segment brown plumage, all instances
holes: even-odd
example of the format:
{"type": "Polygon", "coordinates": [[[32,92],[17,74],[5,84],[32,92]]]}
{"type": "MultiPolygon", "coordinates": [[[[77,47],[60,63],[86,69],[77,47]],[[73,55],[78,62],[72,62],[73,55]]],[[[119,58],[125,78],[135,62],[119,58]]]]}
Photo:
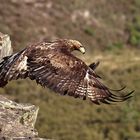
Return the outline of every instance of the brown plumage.
{"type": "Polygon", "coordinates": [[[99,76],[93,71],[98,65],[100,63],[92,63],[91,65],[87,66],[83,61],[76,57],[70,52],[77,50],[85,54],[85,50],[81,43],[75,40],[62,39],[51,42],[42,41],[36,44],[31,45],[19,52],[10,56],[3,58],[3,60],[0,64],[0,87],[4,86],[9,82],[7,81],[15,80],[19,78],[25,78],[29,77],[32,80],[36,80],[37,83],[44,87],[47,87],[63,95],[68,94],[66,95],[72,96],[76,98],[81,98],[85,100],[87,96],[93,103],[100,104],[100,102],[107,103],[105,104],[110,104],[110,102],[118,102],[123,101],[131,97],[133,91],[128,94],[124,95],[119,95],[111,93],[109,88],[108,88],[99,81],[99,76]]]}

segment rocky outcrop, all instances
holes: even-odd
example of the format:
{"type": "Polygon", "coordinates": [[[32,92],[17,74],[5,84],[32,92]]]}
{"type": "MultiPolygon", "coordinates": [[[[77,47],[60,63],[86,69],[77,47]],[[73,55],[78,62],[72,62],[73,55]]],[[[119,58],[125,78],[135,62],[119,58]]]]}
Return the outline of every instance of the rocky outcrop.
{"type": "Polygon", "coordinates": [[[8,99],[2,96],[0,96],[0,138],[8,138],[6,139],[13,138],[33,138],[38,136],[38,134],[34,127],[36,120],[39,108],[33,105],[25,104],[19,104],[8,99]]]}
{"type": "MultiPolygon", "coordinates": [[[[17,103],[6,98],[0,95],[0,140],[32,140],[46,140],[42,138],[38,138],[38,133],[34,127],[36,120],[39,108],[34,105],[28,104],[17,103]]],[[[0,33],[0,60],[4,57],[12,54],[13,48],[12,50],[11,44],[10,37],[7,35],[0,33]]]]}

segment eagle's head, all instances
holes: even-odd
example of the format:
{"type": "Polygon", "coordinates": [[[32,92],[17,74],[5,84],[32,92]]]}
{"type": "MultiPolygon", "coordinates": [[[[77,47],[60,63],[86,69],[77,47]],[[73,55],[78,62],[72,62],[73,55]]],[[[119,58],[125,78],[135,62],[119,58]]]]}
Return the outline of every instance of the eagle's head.
{"type": "Polygon", "coordinates": [[[77,50],[84,54],[85,53],[85,49],[82,44],[78,41],[77,40],[73,40],[69,39],[70,40],[66,40],[67,45],[69,46],[71,51],[76,50],[77,50]]]}

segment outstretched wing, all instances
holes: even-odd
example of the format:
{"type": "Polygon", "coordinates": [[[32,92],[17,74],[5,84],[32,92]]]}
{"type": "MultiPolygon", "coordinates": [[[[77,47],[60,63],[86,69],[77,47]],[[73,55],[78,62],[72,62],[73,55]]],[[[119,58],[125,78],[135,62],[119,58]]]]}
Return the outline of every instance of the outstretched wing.
{"type": "MultiPolygon", "coordinates": [[[[129,93],[125,95],[122,95],[114,94],[111,92],[111,89],[110,89],[103,84],[92,74],[94,72],[90,70],[92,69],[89,69],[86,74],[87,84],[87,95],[92,102],[99,105],[101,102],[106,104],[110,104],[112,102],[121,102],[126,100],[131,97],[132,97],[131,94],[135,91],[132,91],[129,93]]],[[[117,90],[112,90],[113,91],[118,93],[124,89],[125,87],[124,88],[117,90]]]]}
{"type": "Polygon", "coordinates": [[[112,94],[109,89],[105,86],[98,80],[99,76],[89,67],[83,62],[68,52],[62,52],[58,50],[53,50],[49,51],[44,49],[45,50],[33,52],[28,59],[29,75],[29,77],[33,80],[35,80],[44,87],[46,87],[50,88],[56,92],[57,92],[63,95],[67,94],[76,98],[79,97],[80,99],[80,97],[84,100],[85,100],[87,96],[93,103],[100,104],[100,102],[106,103],[108,104],[110,103],[106,101],[115,102],[123,101],[129,98],[130,94],[124,96],[116,95],[112,94]]]}

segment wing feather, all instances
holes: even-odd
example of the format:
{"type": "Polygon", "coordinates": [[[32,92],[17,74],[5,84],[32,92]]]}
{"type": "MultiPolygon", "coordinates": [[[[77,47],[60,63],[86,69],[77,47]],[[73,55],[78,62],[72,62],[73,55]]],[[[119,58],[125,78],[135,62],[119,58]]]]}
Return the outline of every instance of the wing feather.
{"type": "MultiPolygon", "coordinates": [[[[121,102],[126,100],[131,97],[131,96],[134,91],[131,92],[125,95],[112,94],[108,87],[107,87],[100,82],[97,78],[92,75],[91,74],[90,68],[87,72],[86,76],[87,82],[87,95],[90,100],[94,103],[96,104],[100,104],[101,102],[106,104],[110,104],[112,102],[121,102]]],[[[119,92],[123,90],[125,88],[122,88],[122,90],[118,90],[118,91],[116,89],[116,92],[119,92]]]]}
{"type": "Polygon", "coordinates": [[[26,50],[24,50],[20,51],[20,52],[7,57],[3,58],[3,60],[0,64],[0,86],[4,86],[9,82],[7,81],[15,80],[19,78],[26,78],[27,76],[27,59],[28,59],[26,55],[26,50]]]}

